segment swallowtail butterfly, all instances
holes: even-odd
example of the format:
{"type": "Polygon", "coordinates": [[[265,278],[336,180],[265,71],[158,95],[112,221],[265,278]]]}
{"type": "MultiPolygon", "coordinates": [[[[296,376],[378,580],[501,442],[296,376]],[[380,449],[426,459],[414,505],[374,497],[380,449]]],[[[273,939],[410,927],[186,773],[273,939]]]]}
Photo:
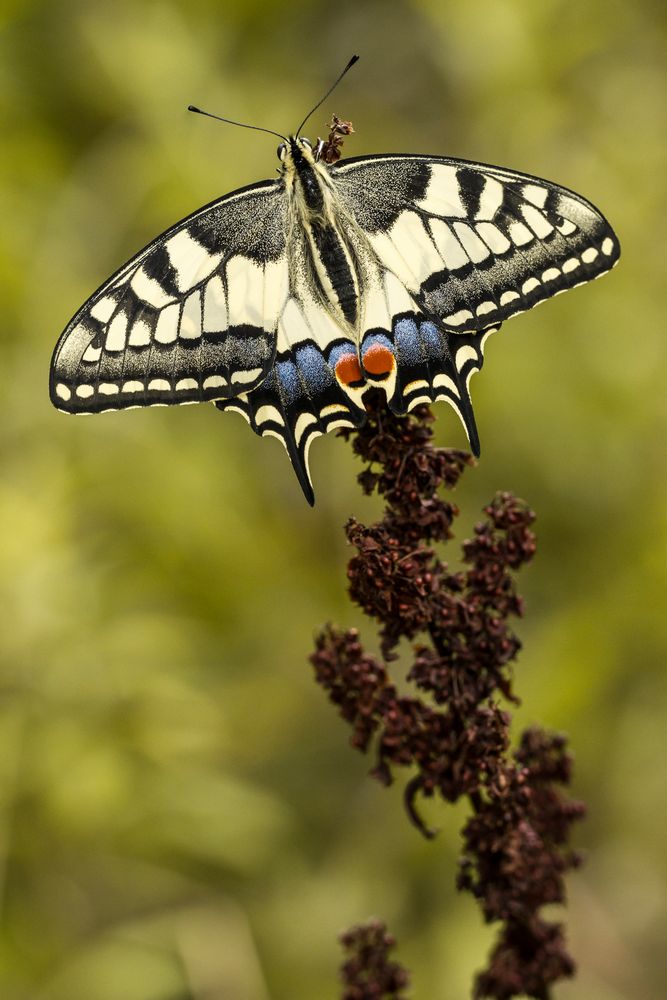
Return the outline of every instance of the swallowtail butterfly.
{"type": "Polygon", "coordinates": [[[213,401],[219,409],[240,412],[257,434],[277,436],[285,446],[307,500],[314,501],[307,453],[313,438],[336,428],[360,426],[366,418],[362,397],[369,385],[383,388],[391,411],[402,415],[422,403],[446,399],[460,416],[475,455],[480,449],[469,393],[470,376],[482,367],[484,342],[509,318],[558,293],[600,276],[619,260],[619,243],[603,215],[583,197],[545,180],[503,168],[441,156],[382,153],[334,162],[340,138],[334,139],[330,158],[300,134],[303,125],[279,146],[280,176],[239,189],[203,207],[158,236],[100,287],[71,319],[55,348],[49,390],[55,407],[76,414],[137,407],[213,401]]]}

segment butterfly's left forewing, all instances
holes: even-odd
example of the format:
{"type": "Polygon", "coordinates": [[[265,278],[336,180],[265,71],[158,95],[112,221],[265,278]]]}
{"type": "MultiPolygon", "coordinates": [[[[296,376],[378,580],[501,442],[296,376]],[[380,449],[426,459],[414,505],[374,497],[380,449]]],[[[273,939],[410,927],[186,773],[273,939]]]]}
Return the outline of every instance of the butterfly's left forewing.
{"type": "Polygon", "coordinates": [[[276,326],[288,296],[289,270],[285,246],[286,210],[284,193],[278,182],[269,181],[232,193],[193,214],[157,238],[106,282],[73,317],[59,340],[52,361],[50,387],[52,402],[60,409],[81,414],[137,406],[178,404],[238,396],[262,382],[273,364],[276,347],[276,326]]]}

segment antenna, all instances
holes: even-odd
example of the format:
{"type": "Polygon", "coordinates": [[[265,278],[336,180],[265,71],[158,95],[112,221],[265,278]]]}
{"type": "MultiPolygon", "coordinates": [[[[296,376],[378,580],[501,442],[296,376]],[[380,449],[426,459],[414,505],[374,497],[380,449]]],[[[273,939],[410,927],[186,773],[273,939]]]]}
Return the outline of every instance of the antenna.
{"type": "Polygon", "coordinates": [[[287,137],[272,130],[239,122],[222,117],[203,110],[193,105],[189,105],[187,110],[196,113],[230,124],[250,129],[264,132],[278,137],[287,142],[287,137]]]}
{"type": "Polygon", "coordinates": [[[296,136],[300,135],[302,129],[308,120],[312,115],[324,102],[329,96],[352,66],[358,61],[359,57],[358,55],[353,55],[343,70],[329,89],[316,105],[312,108],[296,131],[296,136]]]}

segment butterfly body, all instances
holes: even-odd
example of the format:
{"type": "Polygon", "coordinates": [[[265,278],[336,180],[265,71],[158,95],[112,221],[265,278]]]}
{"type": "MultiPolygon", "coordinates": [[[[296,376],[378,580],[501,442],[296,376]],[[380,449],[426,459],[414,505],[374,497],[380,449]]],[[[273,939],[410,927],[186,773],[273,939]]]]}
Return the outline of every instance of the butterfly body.
{"type": "MultiPolygon", "coordinates": [[[[327,166],[317,161],[308,142],[292,136],[284,151],[282,176],[292,218],[287,241],[293,242],[305,237],[311,271],[326,305],[339,314],[338,320],[355,328],[357,319],[360,294],[360,284],[357,272],[359,267],[343,229],[343,223],[352,221],[342,219],[333,181],[327,166]]],[[[292,247],[292,253],[287,254],[290,260],[297,260],[296,248],[292,247]]]]}
{"type": "Polygon", "coordinates": [[[443,157],[384,154],[325,163],[307,140],[295,135],[280,147],[280,177],[241,189],[201,209],[157,238],[105,283],[72,318],[56,346],[51,371],[51,399],[58,408],[77,413],[143,406],[213,401],[219,409],[240,411],[257,434],[277,436],[285,446],[308,501],[314,501],[306,457],[313,438],[337,427],[361,425],[366,417],[361,396],[370,385],[382,387],[393,412],[405,413],[420,403],[446,399],[460,416],[475,454],[480,449],[468,388],[471,375],[482,367],[484,341],[503,321],[553,295],[605,273],[619,258],[618,240],[602,215],[583,198],[557,185],[515,171],[443,157]]]}

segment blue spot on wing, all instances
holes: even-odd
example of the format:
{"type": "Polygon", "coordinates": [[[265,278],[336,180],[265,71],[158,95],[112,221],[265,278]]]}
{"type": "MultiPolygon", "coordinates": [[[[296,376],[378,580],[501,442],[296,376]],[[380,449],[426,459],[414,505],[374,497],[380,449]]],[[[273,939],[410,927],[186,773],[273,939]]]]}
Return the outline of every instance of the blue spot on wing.
{"type": "Polygon", "coordinates": [[[297,366],[309,394],[321,392],[333,384],[333,377],[321,351],[314,346],[308,345],[298,349],[295,355],[297,366]]]}
{"type": "Polygon", "coordinates": [[[374,332],[376,333],[367,334],[364,340],[364,349],[374,346],[381,346],[391,351],[393,350],[393,345],[390,339],[385,334],[374,332]]]}
{"type": "Polygon", "coordinates": [[[355,345],[352,341],[339,341],[330,348],[328,359],[329,366],[334,369],[341,357],[352,354],[357,355],[357,349],[355,345]]]}
{"type": "Polygon", "coordinates": [[[429,359],[440,358],[445,350],[446,341],[442,333],[432,321],[424,321],[420,323],[419,330],[426,354],[429,359]]]}
{"type": "Polygon", "coordinates": [[[396,347],[400,363],[417,364],[422,358],[422,351],[418,333],[418,329],[416,321],[412,318],[403,318],[396,322],[394,329],[396,347]]]}
{"type": "Polygon", "coordinates": [[[400,338],[414,338],[417,333],[417,323],[415,319],[411,317],[404,317],[395,322],[395,328],[396,336],[400,338]]]}
{"type": "Polygon", "coordinates": [[[374,331],[366,334],[363,340],[361,351],[361,355],[362,361],[366,358],[367,354],[375,348],[382,347],[396,357],[394,344],[388,336],[380,332],[374,331]]]}
{"type": "Polygon", "coordinates": [[[302,394],[302,389],[301,382],[296,365],[290,360],[286,360],[277,363],[275,367],[276,376],[280,393],[287,403],[291,403],[298,399],[302,394]]]}
{"type": "Polygon", "coordinates": [[[447,352],[446,340],[443,334],[432,321],[410,316],[403,316],[394,323],[394,337],[400,364],[413,365],[421,364],[426,361],[439,361],[447,352]]]}

